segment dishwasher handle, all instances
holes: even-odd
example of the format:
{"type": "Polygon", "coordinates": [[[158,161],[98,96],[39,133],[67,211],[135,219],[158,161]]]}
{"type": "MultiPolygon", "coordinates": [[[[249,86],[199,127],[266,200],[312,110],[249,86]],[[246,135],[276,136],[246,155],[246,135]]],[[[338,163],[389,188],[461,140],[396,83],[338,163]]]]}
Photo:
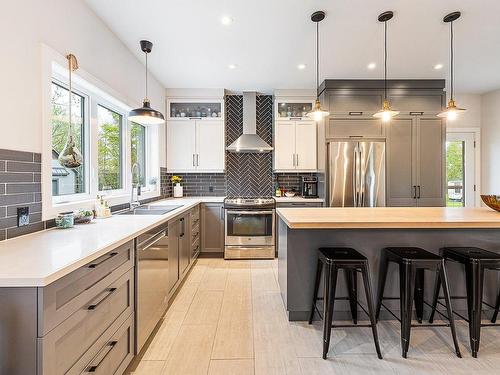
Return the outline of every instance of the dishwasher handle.
{"type": "Polygon", "coordinates": [[[161,231],[157,233],[147,240],[144,241],[137,245],[137,249],[140,250],[145,250],[152,246],[153,245],[161,239],[167,236],[167,229],[162,229],[161,231]]]}

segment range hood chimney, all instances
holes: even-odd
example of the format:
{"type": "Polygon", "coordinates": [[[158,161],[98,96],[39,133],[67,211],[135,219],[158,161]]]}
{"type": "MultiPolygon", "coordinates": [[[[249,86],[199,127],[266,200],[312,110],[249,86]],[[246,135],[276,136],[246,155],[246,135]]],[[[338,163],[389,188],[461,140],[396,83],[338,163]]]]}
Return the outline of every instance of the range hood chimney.
{"type": "Polygon", "coordinates": [[[243,92],[243,134],[225,149],[230,152],[237,152],[256,153],[269,152],[274,149],[256,134],[256,92],[243,92]]]}

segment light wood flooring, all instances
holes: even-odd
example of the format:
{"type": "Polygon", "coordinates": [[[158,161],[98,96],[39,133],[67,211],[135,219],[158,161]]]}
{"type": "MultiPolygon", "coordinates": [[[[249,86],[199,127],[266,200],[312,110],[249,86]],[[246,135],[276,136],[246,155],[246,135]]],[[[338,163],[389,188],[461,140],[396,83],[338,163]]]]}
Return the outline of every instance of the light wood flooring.
{"type": "Polygon", "coordinates": [[[332,333],[332,339],[328,360],[321,359],[322,349],[322,334],[321,321],[309,326],[306,322],[288,322],[277,282],[277,261],[225,261],[221,259],[199,259],[189,275],[163,320],[161,325],[142,358],[133,365],[131,375],[189,375],[193,374],[214,375],[235,374],[239,375],[256,374],[262,375],[283,374],[297,375],[334,374],[500,374],[500,327],[483,328],[479,358],[472,358],[469,350],[467,325],[463,322],[458,322],[458,335],[463,357],[459,359],[453,353],[449,328],[417,328],[412,330],[410,350],[406,360],[400,357],[399,323],[382,321],[378,325],[383,361],[376,357],[370,328],[335,329],[332,333]]]}

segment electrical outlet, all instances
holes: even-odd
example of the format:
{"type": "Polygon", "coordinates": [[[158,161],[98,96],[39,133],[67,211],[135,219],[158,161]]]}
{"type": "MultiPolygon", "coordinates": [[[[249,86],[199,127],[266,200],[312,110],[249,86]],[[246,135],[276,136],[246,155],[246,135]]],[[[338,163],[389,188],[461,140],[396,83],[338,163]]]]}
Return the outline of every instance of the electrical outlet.
{"type": "Polygon", "coordinates": [[[209,186],[209,192],[213,192],[214,191],[214,187],[213,186],[209,186]]]}
{"type": "Polygon", "coordinates": [[[25,226],[29,224],[29,207],[18,207],[17,210],[17,225],[18,227],[25,226]]]}

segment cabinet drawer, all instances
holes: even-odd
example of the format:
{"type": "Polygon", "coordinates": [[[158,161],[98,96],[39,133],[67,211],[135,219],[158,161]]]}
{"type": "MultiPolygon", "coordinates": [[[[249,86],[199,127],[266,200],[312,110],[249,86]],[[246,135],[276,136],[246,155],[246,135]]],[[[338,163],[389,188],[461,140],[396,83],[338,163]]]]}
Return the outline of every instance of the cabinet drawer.
{"type": "Polygon", "coordinates": [[[92,374],[109,375],[122,375],[134,356],[133,352],[134,342],[134,316],[132,313],[121,325],[118,329],[114,327],[105,333],[96,343],[71,369],[67,375],[88,375],[92,374]]]}
{"type": "Polygon", "coordinates": [[[90,300],[80,309],[40,340],[40,356],[44,374],[65,374],[94,344],[105,331],[121,316],[130,316],[133,310],[134,276],[132,268],[112,283],[101,293],[97,297],[90,300]]]}
{"type": "Polygon", "coordinates": [[[350,137],[380,137],[384,136],[384,130],[383,123],[377,119],[330,119],[328,124],[327,133],[327,138],[350,137]]]}
{"type": "Polygon", "coordinates": [[[352,95],[332,94],[328,96],[329,102],[329,109],[331,113],[343,113],[347,114],[351,112],[362,115],[371,115],[379,110],[382,106],[382,95],[377,94],[369,95],[352,95]]]}
{"type": "Polygon", "coordinates": [[[71,315],[80,309],[91,300],[97,296],[115,279],[133,267],[134,248],[133,241],[130,241],[109,252],[90,263],[78,269],[66,276],[43,288],[38,288],[38,301],[39,321],[38,336],[42,337],[71,315]]]}
{"type": "Polygon", "coordinates": [[[322,203],[320,202],[285,202],[281,203],[277,203],[277,208],[284,208],[303,207],[322,207],[322,203]]]}
{"type": "Polygon", "coordinates": [[[389,97],[392,107],[401,112],[401,114],[415,114],[419,115],[428,114],[435,114],[439,113],[442,109],[444,104],[442,95],[393,95],[389,97]]]}

